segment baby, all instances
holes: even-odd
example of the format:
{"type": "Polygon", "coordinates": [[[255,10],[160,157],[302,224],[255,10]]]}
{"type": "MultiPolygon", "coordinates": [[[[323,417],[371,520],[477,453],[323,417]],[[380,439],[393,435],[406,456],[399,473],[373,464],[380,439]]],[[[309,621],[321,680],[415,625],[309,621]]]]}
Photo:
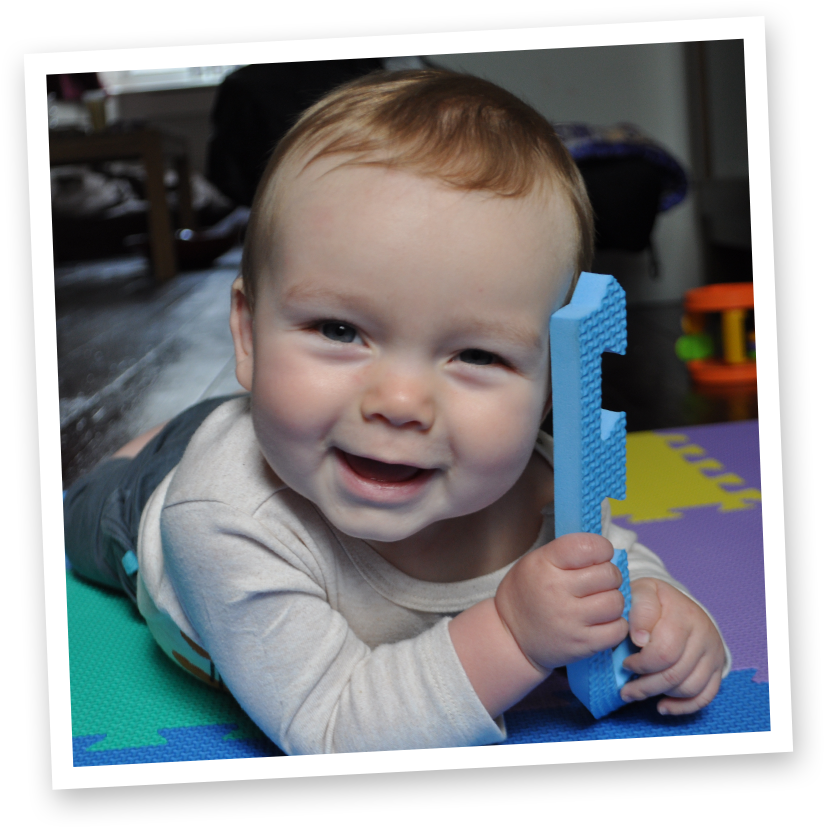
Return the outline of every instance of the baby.
{"type": "Polygon", "coordinates": [[[246,239],[242,274],[232,287],[231,324],[239,382],[250,394],[201,404],[121,451],[66,493],[67,552],[80,573],[130,592],[159,644],[179,664],[208,683],[225,686],[262,730],[288,754],[478,745],[503,739],[501,715],[555,669],[617,644],[629,633],[640,650],[624,662],[638,677],[621,690],[626,701],[661,695],[660,714],[691,713],[713,700],[730,657],[712,620],[632,533],[612,524],[605,506],[602,535],[576,534],[554,539],[552,439],[538,430],[550,410],[549,316],[566,303],[592,252],[592,214],[580,175],[549,124],[529,106],[487,81],[437,70],[374,74],[337,89],[306,112],[277,147],[259,186],[246,239]],[[629,625],[622,618],[621,574],[610,562],[614,546],[628,549],[633,599],[629,625]]]}

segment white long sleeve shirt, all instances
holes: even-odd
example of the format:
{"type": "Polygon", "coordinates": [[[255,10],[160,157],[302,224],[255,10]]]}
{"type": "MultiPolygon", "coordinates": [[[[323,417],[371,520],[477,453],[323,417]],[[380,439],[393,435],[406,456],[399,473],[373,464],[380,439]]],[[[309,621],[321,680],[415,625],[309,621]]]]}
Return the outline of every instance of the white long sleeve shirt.
{"type": "MultiPolygon", "coordinates": [[[[505,735],[500,721],[492,720],[477,697],[453,648],[447,625],[451,617],[493,595],[510,566],[475,579],[453,583],[422,582],[399,571],[363,541],[339,533],[313,504],[284,485],[272,472],[258,448],[246,397],[220,405],[196,432],[181,461],[152,495],[142,515],[139,538],[138,605],[158,643],[175,660],[218,675],[253,721],[288,754],[299,754],[480,745],[500,741],[505,735]]],[[[653,576],[686,591],[668,575],[659,557],[638,543],[635,534],[612,524],[606,508],[602,531],[616,548],[627,548],[631,579],[653,576]]],[[[543,510],[543,524],[533,549],[554,538],[554,513],[551,505],[543,510]]],[[[542,433],[535,448],[551,464],[551,438],[542,433]]]]}

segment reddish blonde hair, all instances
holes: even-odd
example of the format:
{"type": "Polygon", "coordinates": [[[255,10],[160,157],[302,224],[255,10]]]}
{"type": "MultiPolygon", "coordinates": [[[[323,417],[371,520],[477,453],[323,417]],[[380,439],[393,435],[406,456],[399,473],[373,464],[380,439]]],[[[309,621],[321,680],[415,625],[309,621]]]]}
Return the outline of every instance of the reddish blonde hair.
{"type": "Polygon", "coordinates": [[[450,71],[429,69],[394,72],[375,72],[337,88],[306,110],[277,146],[268,163],[256,192],[246,237],[241,268],[246,296],[253,307],[256,278],[268,253],[285,181],[319,158],[335,154],[347,155],[346,164],[372,164],[403,169],[437,179],[458,189],[488,191],[502,197],[524,197],[541,188],[562,193],[573,210],[578,230],[575,282],[579,273],[590,266],[594,242],[593,216],[584,183],[576,165],[546,118],[514,95],[486,80],[450,71]]]}

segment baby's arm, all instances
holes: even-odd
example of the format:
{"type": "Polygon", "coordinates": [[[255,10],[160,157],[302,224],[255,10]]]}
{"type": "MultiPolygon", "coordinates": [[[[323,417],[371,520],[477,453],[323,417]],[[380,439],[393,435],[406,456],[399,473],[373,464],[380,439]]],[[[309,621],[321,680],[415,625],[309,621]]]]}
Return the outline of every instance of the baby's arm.
{"type": "Polygon", "coordinates": [[[346,595],[338,586],[350,570],[337,564],[335,550],[324,538],[323,523],[300,519],[283,508],[283,524],[264,523],[222,503],[182,500],[166,506],[162,523],[166,574],[186,619],[211,657],[228,689],[261,730],[288,754],[303,754],[481,745],[500,741],[503,733],[472,690],[451,643],[446,616],[430,627],[422,620],[418,625],[421,631],[412,637],[371,647],[358,637],[338,607],[346,595]]]}
{"type": "Polygon", "coordinates": [[[502,581],[494,598],[480,603],[453,619],[449,625],[452,642],[467,675],[484,706],[493,718],[510,707],[546,678],[553,668],[588,657],[597,652],[616,645],[627,636],[627,623],[622,618],[623,598],[618,588],[622,582],[620,572],[610,561],[614,549],[608,540],[594,534],[568,534],[532,551],[519,560],[502,581]]]}
{"type": "Polygon", "coordinates": [[[620,618],[624,603],[618,588],[622,580],[618,569],[610,563],[614,544],[627,547],[633,594],[629,633],[642,651],[625,660],[626,667],[641,676],[624,687],[621,696],[628,702],[666,693],[658,705],[660,714],[683,714],[696,711],[711,701],[730,666],[730,656],[715,625],[701,606],[679,589],[655,554],[637,542],[635,534],[612,525],[607,507],[604,514],[604,530],[612,542],[593,534],[568,534],[526,555],[510,571],[501,584],[494,600],[486,600],[451,620],[450,633],[455,650],[481,702],[493,717],[508,709],[547,677],[552,668],[586,658],[598,651],[616,646],[627,634],[627,623],[620,618]]]}

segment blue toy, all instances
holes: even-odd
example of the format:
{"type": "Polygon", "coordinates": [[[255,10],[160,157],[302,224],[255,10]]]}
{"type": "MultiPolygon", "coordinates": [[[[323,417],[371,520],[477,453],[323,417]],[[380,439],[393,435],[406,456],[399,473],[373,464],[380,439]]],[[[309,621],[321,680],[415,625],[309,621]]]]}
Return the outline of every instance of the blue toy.
{"type": "MultiPolygon", "coordinates": [[[[626,494],[626,414],[601,409],[601,354],[606,351],[622,354],[626,351],[626,316],[625,293],[612,276],[582,272],[571,302],[553,315],[550,320],[553,408],[556,536],[577,532],[601,533],[601,504],[604,498],[624,499],[626,494]]],[[[618,646],[568,666],[567,672],[571,690],[597,719],[624,705],[619,690],[633,675],[621,665],[623,660],[637,650],[628,638],[618,646]]],[[[623,575],[621,590],[625,600],[624,617],[628,618],[631,600],[626,551],[617,549],[612,559],[623,575]]]]}

